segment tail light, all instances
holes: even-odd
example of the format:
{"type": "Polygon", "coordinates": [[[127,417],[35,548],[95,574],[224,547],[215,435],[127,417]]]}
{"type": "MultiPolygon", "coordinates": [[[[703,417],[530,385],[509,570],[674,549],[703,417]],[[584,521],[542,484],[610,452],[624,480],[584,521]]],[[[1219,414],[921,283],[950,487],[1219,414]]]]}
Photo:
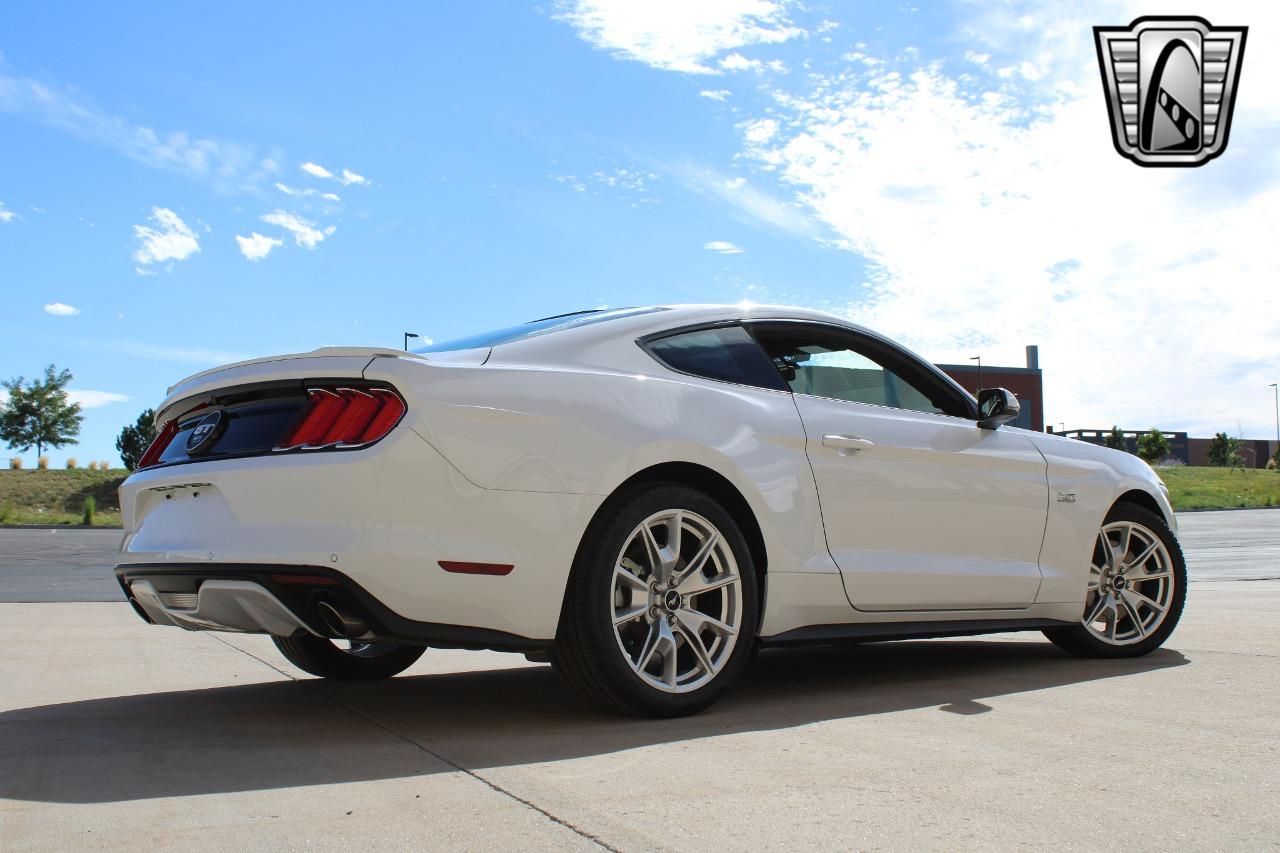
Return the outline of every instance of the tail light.
{"type": "Polygon", "coordinates": [[[405,404],[398,394],[388,389],[379,388],[359,389],[344,387],[331,388],[316,387],[307,390],[309,402],[296,426],[274,449],[278,451],[293,449],[313,449],[325,447],[348,447],[366,445],[381,439],[400,421],[406,410],[405,404]]]}
{"type": "Polygon", "coordinates": [[[208,404],[201,404],[172,419],[167,420],[162,426],[156,437],[148,447],[137,464],[139,470],[156,464],[179,430],[179,421],[191,413],[207,407],[208,404]]]}

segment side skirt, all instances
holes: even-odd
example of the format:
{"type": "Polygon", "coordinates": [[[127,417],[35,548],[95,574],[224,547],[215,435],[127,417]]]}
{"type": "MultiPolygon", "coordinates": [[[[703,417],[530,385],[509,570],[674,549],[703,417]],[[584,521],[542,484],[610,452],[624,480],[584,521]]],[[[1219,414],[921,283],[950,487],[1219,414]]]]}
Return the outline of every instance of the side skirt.
{"type": "Polygon", "coordinates": [[[1045,628],[1069,626],[1077,623],[1059,620],[1025,619],[931,621],[837,624],[806,626],[768,637],[761,637],[759,642],[762,647],[779,647],[970,636],[1017,631],[1041,630],[1045,628]]]}

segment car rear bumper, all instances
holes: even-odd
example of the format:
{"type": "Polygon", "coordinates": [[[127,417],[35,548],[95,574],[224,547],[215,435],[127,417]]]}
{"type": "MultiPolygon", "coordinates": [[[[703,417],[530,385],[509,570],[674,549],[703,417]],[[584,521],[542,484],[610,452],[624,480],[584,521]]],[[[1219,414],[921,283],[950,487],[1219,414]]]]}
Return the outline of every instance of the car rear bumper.
{"type": "Polygon", "coordinates": [[[548,648],[552,640],[531,638],[496,630],[453,624],[425,622],[405,618],[342,573],[327,568],[253,564],[228,565],[136,564],[118,566],[115,571],[124,592],[143,619],[154,624],[178,626],[189,630],[212,630],[292,636],[303,632],[329,638],[374,639],[399,643],[458,648],[482,648],[509,651],[533,651],[548,648]],[[325,605],[351,617],[363,628],[358,633],[339,630],[325,611],[325,605]]]}
{"type": "MultiPolygon", "coordinates": [[[[425,641],[439,639],[439,631],[412,627],[440,625],[490,632],[536,644],[554,637],[569,571],[581,535],[604,497],[550,492],[518,492],[482,489],[469,482],[415,432],[402,425],[374,447],[346,453],[227,459],[136,472],[121,486],[121,506],[125,530],[117,574],[200,571],[209,578],[236,579],[248,574],[261,579],[267,567],[337,577],[343,587],[361,591],[392,636],[425,641]],[[487,563],[514,567],[505,575],[464,574],[446,569],[456,563],[487,563]]],[[[306,628],[313,615],[290,608],[306,628]]],[[[467,644],[497,647],[492,641],[467,644]]],[[[183,613],[168,617],[179,623],[183,613]]]]}

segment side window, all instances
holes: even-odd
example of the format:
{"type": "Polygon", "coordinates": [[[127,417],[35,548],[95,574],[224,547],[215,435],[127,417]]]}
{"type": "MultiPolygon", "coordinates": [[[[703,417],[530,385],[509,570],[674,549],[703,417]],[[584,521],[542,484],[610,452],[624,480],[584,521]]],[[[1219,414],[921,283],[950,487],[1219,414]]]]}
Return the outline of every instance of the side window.
{"type": "Polygon", "coordinates": [[[794,393],[935,414],[965,415],[967,407],[951,389],[944,387],[905,354],[896,354],[883,345],[837,329],[799,324],[789,327],[780,324],[759,326],[755,333],[777,369],[794,393]]]}
{"type": "Polygon", "coordinates": [[[746,330],[739,326],[726,326],[680,333],[649,342],[646,347],[653,356],[672,369],[700,377],[778,390],[787,390],[771,360],[746,330]]]}

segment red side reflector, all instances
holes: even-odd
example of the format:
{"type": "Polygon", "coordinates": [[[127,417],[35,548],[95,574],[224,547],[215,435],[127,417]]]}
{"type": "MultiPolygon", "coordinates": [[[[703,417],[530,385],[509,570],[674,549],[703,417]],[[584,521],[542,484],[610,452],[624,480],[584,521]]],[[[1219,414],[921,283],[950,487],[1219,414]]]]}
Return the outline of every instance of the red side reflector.
{"type": "Polygon", "coordinates": [[[450,561],[440,560],[439,564],[446,572],[480,575],[504,576],[508,574],[514,569],[514,565],[470,562],[450,561]]]}

